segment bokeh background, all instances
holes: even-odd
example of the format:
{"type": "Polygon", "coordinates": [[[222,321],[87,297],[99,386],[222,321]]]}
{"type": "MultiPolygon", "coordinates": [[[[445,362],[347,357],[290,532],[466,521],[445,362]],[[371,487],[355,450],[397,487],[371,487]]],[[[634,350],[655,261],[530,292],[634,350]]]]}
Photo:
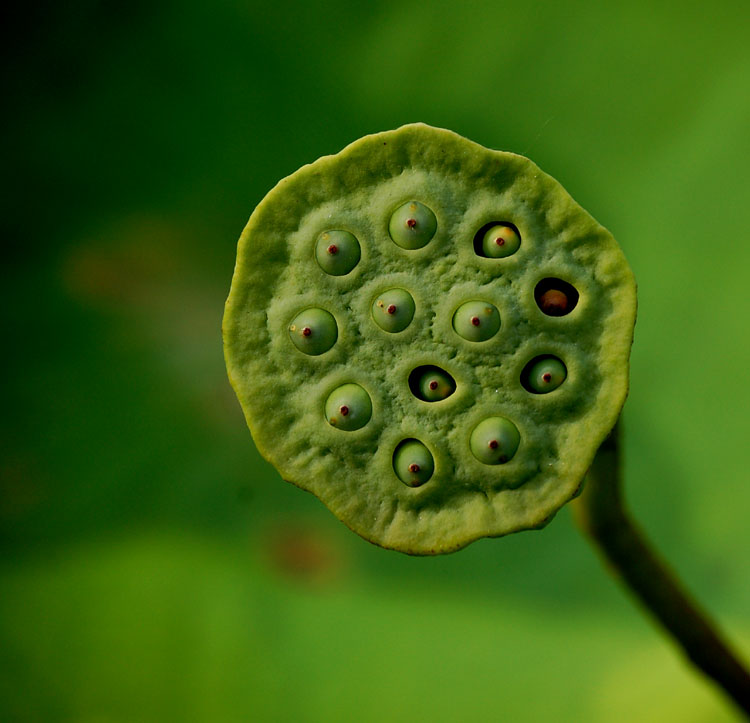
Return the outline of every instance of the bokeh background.
{"type": "Polygon", "coordinates": [[[422,0],[304,3],[216,0],[211,3],[80,0],[23,5],[5,20],[3,96],[2,424],[0,439],[0,721],[148,722],[317,721],[733,721],[737,714],[681,657],[606,572],[564,509],[544,531],[479,542],[452,556],[421,560],[377,549],[346,530],[315,498],[283,482],[256,452],[224,372],[220,327],[238,237],[252,209],[281,177],[363,135],[418,120],[447,127],[487,146],[527,154],[619,238],[640,283],[630,399],[625,411],[628,496],[650,537],[748,658],[750,651],[750,486],[748,478],[750,198],[750,14],[746,1],[715,0],[704,6],[647,2],[426,2],[422,0]]]}

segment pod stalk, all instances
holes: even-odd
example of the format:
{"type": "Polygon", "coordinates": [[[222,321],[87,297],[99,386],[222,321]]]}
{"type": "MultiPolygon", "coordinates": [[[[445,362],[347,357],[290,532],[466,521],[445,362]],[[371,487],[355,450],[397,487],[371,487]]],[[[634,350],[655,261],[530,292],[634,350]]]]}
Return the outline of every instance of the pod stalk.
{"type": "Polygon", "coordinates": [[[718,684],[742,711],[750,717],[750,674],[709,616],[691,597],[673,571],[652,549],[625,507],[622,490],[621,451],[621,424],[619,421],[598,451],[586,478],[584,492],[573,503],[574,517],[580,529],[595,545],[613,571],[672,637],[695,667],[718,684]]]}

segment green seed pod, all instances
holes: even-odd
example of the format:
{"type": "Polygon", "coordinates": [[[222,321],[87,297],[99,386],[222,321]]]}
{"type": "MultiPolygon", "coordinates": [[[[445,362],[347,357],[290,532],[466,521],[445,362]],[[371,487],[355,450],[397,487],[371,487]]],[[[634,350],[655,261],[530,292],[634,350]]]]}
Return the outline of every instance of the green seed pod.
{"type": "Polygon", "coordinates": [[[312,307],[304,310],[295,316],[288,328],[289,335],[296,348],[307,355],[316,356],[328,351],[336,342],[338,334],[337,324],[333,316],[326,310],[312,307]]]}
{"type": "Polygon", "coordinates": [[[339,230],[324,231],[318,238],[315,247],[315,257],[320,267],[329,275],[340,276],[348,274],[359,262],[361,255],[360,245],[356,237],[347,231],[339,230]]]}
{"type": "Polygon", "coordinates": [[[419,487],[428,481],[432,476],[435,468],[433,456],[423,443],[414,439],[409,439],[401,443],[394,452],[393,459],[393,469],[400,480],[409,487],[419,487]]]}
{"type": "Polygon", "coordinates": [[[616,422],[626,395],[635,313],[635,280],[614,237],[532,162],[516,154],[491,151],[448,131],[415,124],[359,139],[341,152],[306,165],[276,186],[255,209],[241,237],[223,327],[227,369],[260,453],[289,481],[317,495],[346,525],[373,543],[412,554],[437,554],[456,550],[483,536],[495,537],[543,526],[578,490],[598,448],[616,422]],[[340,285],[322,272],[310,246],[323,229],[365,229],[356,238],[369,266],[340,285]],[[333,413],[325,406],[333,391],[356,381],[371,400],[371,417],[356,433],[328,423],[347,403],[332,399],[333,413]],[[488,263],[482,248],[486,219],[511,220],[523,233],[515,261],[488,263]],[[557,393],[543,397],[524,388],[522,369],[545,354],[562,359],[570,372],[557,393]],[[457,388],[444,402],[424,403],[430,396],[419,380],[430,367],[456,375],[457,388]],[[486,438],[484,425],[501,417],[511,421],[522,435],[510,463],[500,463],[500,445],[509,460],[513,435],[504,426],[486,438]],[[567,297],[568,305],[560,319],[550,312],[562,299],[544,295],[554,289],[567,297]],[[417,491],[410,486],[425,481],[404,472],[413,462],[428,480],[417,491]],[[348,330],[338,337],[336,323],[348,330]],[[405,458],[420,451],[420,460],[405,458]]]}
{"type": "Polygon", "coordinates": [[[393,288],[379,294],[372,304],[372,318],[379,327],[385,331],[392,333],[403,331],[412,321],[415,311],[415,303],[413,298],[406,290],[399,288],[393,288]]]}
{"type": "Polygon", "coordinates": [[[471,433],[470,442],[470,448],[473,455],[482,463],[488,465],[497,465],[506,463],[512,459],[517,452],[520,442],[520,434],[515,424],[505,417],[495,416],[484,420],[477,425],[471,433]]]}
{"type": "Polygon", "coordinates": [[[402,205],[392,214],[389,225],[389,232],[392,239],[397,245],[405,249],[412,250],[419,249],[425,246],[434,236],[437,228],[437,221],[435,215],[428,207],[417,201],[411,201],[402,205]]]}
{"type": "Polygon", "coordinates": [[[424,401],[431,402],[440,401],[448,397],[455,392],[456,388],[455,380],[446,372],[436,367],[422,367],[417,370],[417,377],[414,381],[413,390],[418,398],[424,401]]]}
{"type": "Polygon", "coordinates": [[[545,394],[558,388],[565,380],[567,376],[567,369],[561,360],[555,357],[549,356],[532,360],[522,374],[522,384],[530,391],[537,394],[545,394]]]}
{"type": "Polygon", "coordinates": [[[479,301],[470,301],[462,304],[454,313],[452,323],[454,329],[458,335],[471,342],[479,342],[488,340],[496,334],[500,327],[500,318],[497,308],[489,302],[479,301]]]}
{"type": "Polygon", "coordinates": [[[359,384],[349,383],[341,386],[332,391],[325,402],[325,413],[328,423],[337,429],[348,431],[352,431],[360,429],[368,423],[372,415],[372,403],[369,395],[359,384]]]}
{"type": "Polygon", "coordinates": [[[521,238],[515,227],[509,224],[498,224],[488,229],[483,238],[482,243],[482,250],[485,257],[492,258],[505,258],[517,252],[521,244],[521,238]]]}

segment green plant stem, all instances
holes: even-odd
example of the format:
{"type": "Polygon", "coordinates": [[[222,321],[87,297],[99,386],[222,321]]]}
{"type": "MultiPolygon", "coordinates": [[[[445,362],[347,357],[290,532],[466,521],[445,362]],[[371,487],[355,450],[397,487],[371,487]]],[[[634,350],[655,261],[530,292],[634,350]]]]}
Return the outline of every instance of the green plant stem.
{"type": "Polygon", "coordinates": [[[620,457],[620,426],[619,422],[600,448],[588,473],[583,493],[573,504],[576,522],[597,546],[614,571],[673,637],[693,664],[716,682],[746,714],[750,717],[750,675],[709,618],[690,597],[674,574],[649,546],[643,535],[626,510],[623,502],[620,457]]]}

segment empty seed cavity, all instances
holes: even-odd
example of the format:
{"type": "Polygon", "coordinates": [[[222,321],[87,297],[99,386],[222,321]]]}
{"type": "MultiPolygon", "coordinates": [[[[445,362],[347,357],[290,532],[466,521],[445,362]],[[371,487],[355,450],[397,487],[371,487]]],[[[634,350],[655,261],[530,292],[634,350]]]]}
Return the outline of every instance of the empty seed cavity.
{"type": "Polygon", "coordinates": [[[401,288],[394,288],[384,291],[378,295],[373,302],[371,310],[372,318],[379,327],[388,333],[397,333],[403,331],[412,321],[415,311],[415,301],[409,292],[401,288]]]}
{"type": "Polygon", "coordinates": [[[525,366],[521,376],[521,384],[528,391],[535,394],[545,394],[551,392],[560,387],[567,377],[567,370],[565,365],[559,358],[549,355],[534,358],[525,366]]]}
{"type": "Polygon", "coordinates": [[[491,303],[477,300],[463,303],[454,313],[452,323],[454,330],[458,335],[471,342],[479,342],[488,340],[496,334],[500,327],[500,317],[497,308],[491,303]]]}
{"type": "Polygon", "coordinates": [[[424,402],[437,402],[445,399],[454,393],[456,389],[456,383],[454,379],[448,372],[434,365],[426,365],[415,368],[409,376],[409,386],[413,395],[424,402]]]}
{"type": "Polygon", "coordinates": [[[356,237],[349,232],[341,230],[331,230],[321,233],[316,242],[315,249],[315,257],[321,269],[329,275],[340,276],[348,274],[359,262],[361,255],[360,245],[356,237]]]}
{"type": "Polygon", "coordinates": [[[537,304],[542,312],[547,315],[557,317],[569,314],[577,305],[579,298],[579,293],[573,285],[561,279],[549,277],[541,280],[535,287],[534,296],[537,304]]]}
{"type": "Polygon", "coordinates": [[[516,453],[520,443],[520,434],[515,424],[506,417],[494,416],[482,420],[473,430],[470,437],[470,448],[473,455],[483,464],[492,465],[504,464],[511,460],[516,453]]]}
{"type": "Polygon", "coordinates": [[[434,237],[437,227],[437,220],[432,210],[420,202],[412,200],[402,205],[392,214],[389,225],[389,233],[393,241],[402,248],[410,250],[421,249],[434,237]]]}
{"type": "Polygon", "coordinates": [[[360,385],[353,383],[347,383],[333,390],[328,397],[325,403],[325,414],[327,422],[334,428],[345,431],[354,431],[362,428],[368,423],[372,415],[372,404],[370,396],[360,385]]]}
{"type": "Polygon", "coordinates": [[[310,356],[317,356],[327,351],[335,344],[338,334],[337,324],[333,316],[326,310],[316,307],[312,307],[302,311],[293,319],[288,328],[290,339],[298,350],[310,356]]]}
{"type": "Polygon", "coordinates": [[[412,487],[418,487],[424,484],[432,477],[434,470],[434,457],[423,443],[415,439],[405,439],[397,447],[393,456],[393,468],[398,478],[406,485],[412,487]]]}
{"type": "Polygon", "coordinates": [[[517,227],[512,223],[505,221],[500,222],[494,221],[481,227],[474,237],[474,250],[477,255],[486,258],[505,258],[517,252],[521,244],[521,237],[517,227]]]}

